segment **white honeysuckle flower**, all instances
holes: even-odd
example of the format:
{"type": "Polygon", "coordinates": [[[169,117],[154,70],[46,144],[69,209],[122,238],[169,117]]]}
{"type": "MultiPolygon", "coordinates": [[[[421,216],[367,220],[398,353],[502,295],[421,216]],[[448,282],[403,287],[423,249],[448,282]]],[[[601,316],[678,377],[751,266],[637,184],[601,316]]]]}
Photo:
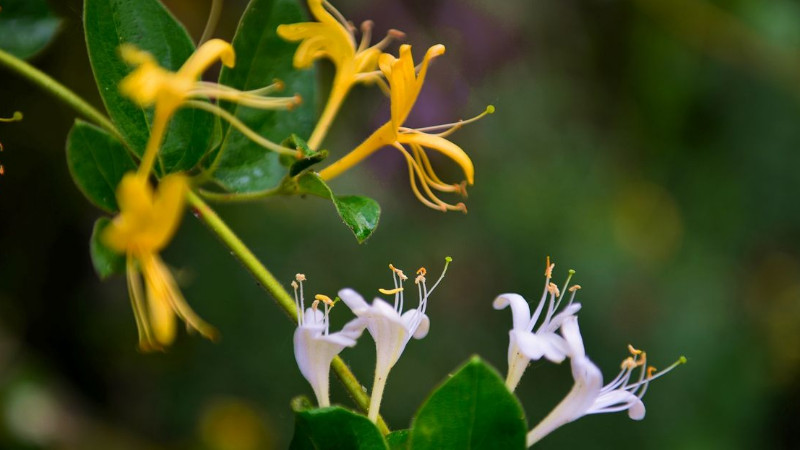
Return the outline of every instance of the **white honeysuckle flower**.
{"type": "Polygon", "coordinates": [[[570,350],[570,356],[574,385],[565,398],[535,427],[527,434],[527,445],[531,446],[559,427],[589,414],[618,412],[627,410],[630,418],[634,420],[642,420],[645,415],[645,407],[642,399],[650,382],[686,362],[686,358],[682,356],[668,368],[655,374],[656,369],[652,366],[648,367],[646,353],[628,346],[631,355],[622,362],[620,372],[611,382],[604,386],[602,374],[599,368],[587,358],[579,328],[576,316],[565,319],[560,329],[570,350]],[[638,367],[640,375],[631,381],[633,373],[638,367]]]}
{"type": "Polygon", "coordinates": [[[338,295],[357,317],[365,321],[366,327],[376,344],[376,368],[368,416],[374,423],[377,419],[382,397],[389,372],[399,358],[411,338],[422,339],[428,334],[430,321],[426,313],[428,298],[441,282],[452,259],[447,257],[443,272],[435,284],[428,290],[426,283],[426,268],[420,268],[414,281],[419,292],[419,305],[404,312],[404,292],[403,283],[407,278],[403,271],[390,264],[389,267],[392,272],[394,284],[394,289],[380,289],[381,294],[394,295],[394,306],[377,297],[370,306],[361,295],[349,288],[339,291],[338,295]]]}
{"type": "Polygon", "coordinates": [[[322,295],[317,295],[311,307],[306,309],[304,305],[302,282],[306,279],[304,275],[298,274],[292,284],[294,289],[298,326],[294,334],[294,350],[297,363],[302,374],[310,384],[315,394],[319,407],[325,407],[330,406],[329,395],[329,376],[331,361],[346,347],[353,347],[365,328],[365,322],[361,319],[356,318],[347,323],[340,332],[329,333],[329,314],[334,303],[329,297],[322,295]],[[321,301],[324,305],[324,312],[317,309],[321,301]]]}
{"type": "Polygon", "coordinates": [[[548,256],[545,274],[546,279],[543,293],[537,307],[532,316],[528,303],[521,295],[512,293],[501,294],[493,302],[493,307],[498,310],[511,306],[513,326],[509,333],[508,368],[506,385],[510,391],[514,391],[531,360],[535,361],[544,357],[553,362],[560,363],[568,356],[568,350],[565,340],[556,332],[564,320],[575,315],[581,308],[580,303],[574,303],[575,294],[581,285],[568,286],[575,271],[571,270],[562,291],[551,280],[555,264],[551,264],[548,256]],[[561,312],[557,312],[567,292],[570,292],[570,299],[561,312]],[[543,312],[545,313],[541,324],[533,331],[543,312]],[[547,302],[547,311],[543,310],[547,302]]]}

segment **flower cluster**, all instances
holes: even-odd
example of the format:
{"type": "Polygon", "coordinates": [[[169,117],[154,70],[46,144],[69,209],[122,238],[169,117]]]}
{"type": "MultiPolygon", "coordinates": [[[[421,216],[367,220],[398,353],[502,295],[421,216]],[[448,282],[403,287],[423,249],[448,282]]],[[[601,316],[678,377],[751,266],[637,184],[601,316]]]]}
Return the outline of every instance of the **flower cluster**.
{"type": "Polygon", "coordinates": [[[656,373],[656,368],[647,365],[646,353],[629,345],[630,356],[623,360],[620,373],[610,382],[604,386],[601,370],[587,357],[578,324],[577,314],[582,305],[573,301],[580,285],[568,285],[575,272],[571,269],[563,288],[559,289],[551,280],[554,266],[547,257],[544,292],[533,314],[524,298],[517,294],[502,294],[493,301],[494,309],[511,308],[513,324],[509,337],[507,387],[513,392],[530,362],[545,358],[557,364],[569,358],[575,385],[566,396],[543,420],[528,433],[527,444],[531,446],[559,427],[589,414],[626,411],[631,419],[640,420],[645,417],[645,408],[642,399],[650,382],[686,362],[685,356],[681,358],[666,369],[656,373]],[[559,311],[567,293],[569,297],[564,308],[559,311]],[[543,313],[544,318],[537,328],[536,325],[543,313]],[[639,370],[639,377],[634,377],[635,370],[639,370]]]}
{"type": "Polygon", "coordinates": [[[389,43],[404,36],[401,32],[390,30],[385,39],[370,47],[372,22],[365,22],[362,26],[363,38],[357,46],[352,25],[326,0],[308,0],[309,9],[318,21],[279,26],[277,33],[285,39],[301,42],[295,54],[294,65],[298,68],[310,67],[314,59],[325,58],[332,60],[336,69],[330,96],[320,119],[308,143],[314,150],[320,145],[349,90],[358,83],[379,85],[391,98],[391,118],[354,149],[321,171],[320,176],[325,180],[333,179],[383,147],[392,147],[400,151],[408,165],[410,185],[415,196],[426,206],[442,211],[457,210],[467,212],[463,202],[449,203],[441,199],[437,193],[453,193],[466,196],[466,185],[474,183],[474,168],[471,159],[460,147],[446,138],[462,126],[495,111],[491,105],[481,114],[470,120],[417,129],[403,126],[419,96],[431,61],[445,52],[445,47],[440,44],[429,47],[420,65],[415,65],[410,45],[401,45],[398,58],[383,51],[389,43]],[[464,181],[457,183],[446,183],[437,176],[425,149],[435,150],[455,162],[464,172],[464,181]]]}
{"type": "Polygon", "coordinates": [[[311,308],[305,309],[302,284],[305,279],[304,275],[298,274],[292,284],[295,294],[296,309],[298,316],[298,326],[294,336],[295,357],[302,374],[311,385],[320,407],[329,406],[328,385],[330,364],[334,357],[346,347],[354,346],[363,329],[367,329],[375,342],[376,352],[375,376],[369,405],[368,416],[373,422],[377,421],[382,397],[390,370],[397,362],[411,338],[422,339],[427,335],[431,323],[426,313],[428,298],[441,282],[452,259],[448,257],[441,275],[434,285],[428,288],[426,278],[427,270],[423,267],[419,269],[414,280],[419,296],[418,306],[404,311],[404,282],[408,279],[404,272],[390,264],[394,285],[392,289],[379,289],[380,294],[395,296],[393,305],[378,297],[369,305],[360,294],[350,288],[340,290],[337,299],[343,301],[356,316],[340,332],[329,334],[328,314],[335,302],[325,295],[317,294],[311,308]],[[319,301],[324,304],[324,313],[318,310],[319,301]]]}

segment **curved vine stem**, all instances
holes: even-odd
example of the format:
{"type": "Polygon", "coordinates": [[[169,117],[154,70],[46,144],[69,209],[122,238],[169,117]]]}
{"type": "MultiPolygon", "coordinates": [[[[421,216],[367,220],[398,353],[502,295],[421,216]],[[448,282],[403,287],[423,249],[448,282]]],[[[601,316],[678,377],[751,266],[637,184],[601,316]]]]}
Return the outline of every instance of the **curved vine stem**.
{"type": "MultiPolygon", "coordinates": [[[[196,194],[190,191],[187,200],[197,216],[223,242],[267,292],[271,294],[281,308],[292,321],[297,322],[294,300],[279,282],[217,214],[196,194]]],[[[24,61],[0,49],[0,64],[12,70],[70,106],[82,115],[124,142],[118,130],[108,118],[78,95],[48,75],[24,61]]],[[[357,405],[366,412],[369,405],[369,398],[363,390],[361,384],[341,358],[337,356],[332,363],[333,369],[357,405]]],[[[379,415],[377,425],[383,434],[388,434],[389,428],[379,415]]]]}

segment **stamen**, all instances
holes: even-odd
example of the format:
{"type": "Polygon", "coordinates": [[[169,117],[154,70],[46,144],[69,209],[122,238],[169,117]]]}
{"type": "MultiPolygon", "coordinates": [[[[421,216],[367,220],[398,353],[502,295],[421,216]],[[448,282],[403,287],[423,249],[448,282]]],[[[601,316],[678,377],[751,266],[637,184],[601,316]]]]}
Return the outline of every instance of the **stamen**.
{"type": "Polygon", "coordinates": [[[365,20],[361,25],[362,38],[360,42],[358,47],[357,52],[361,52],[367,49],[371,40],[372,30],[375,23],[371,20],[365,20]]]}
{"type": "Polygon", "coordinates": [[[315,296],[315,300],[320,301],[322,301],[325,305],[329,306],[333,306],[334,302],[331,298],[323,294],[316,294],[315,296]]]}
{"type": "Polygon", "coordinates": [[[630,344],[628,344],[628,348],[629,352],[633,355],[639,355],[643,353],[643,351],[635,348],[630,344]]]}
{"type": "Polygon", "coordinates": [[[487,115],[493,114],[496,108],[492,105],[488,105],[484,111],[477,115],[469,119],[459,121],[445,124],[413,129],[405,127],[400,127],[399,130],[405,132],[425,132],[441,130],[446,130],[435,135],[445,138],[465,125],[478,121],[487,115]]]}
{"type": "Polygon", "coordinates": [[[304,274],[298,273],[297,273],[295,277],[296,280],[300,282],[305,281],[306,281],[306,277],[304,274]]]}
{"type": "Polygon", "coordinates": [[[7,118],[0,117],[0,122],[4,122],[7,123],[21,121],[23,118],[23,113],[19,111],[15,111],[12,116],[13,117],[7,118]]]}
{"type": "Polygon", "coordinates": [[[461,202],[455,205],[448,204],[437,197],[431,190],[428,183],[428,180],[423,171],[413,158],[403,146],[396,142],[391,145],[400,151],[406,159],[409,169],[409,177],[410,185],[414,194],[422,203],[431,208],[445,212],[449,210],[460,211],[466,212],[466,206],[461,202]],[[423,196],[417,186],[416,176],[419,177],[420,184],[427,197],[423,196]]]}
{"type": "Polygon", "coordinates": [[[403,291],[405,289],[402,287],[397,287],[399,288],[391,289],[387,289],[379,288],[378,291],[383,294],[386,295],[393,295],[403,291]]]}
{"type": "Polygon", "coordinates": [[[576,284],[569,288],[568,291],[572,293],[577,292],[575,291],[579,290],[583,288],[581,286],[576,284]]]}
{"type": "Polygon", "coordinates": [[[236,129],[258,145],[282,155],[292,156],[296,158],[298,154],[297,150],[281,146],[269,140],[258,134],[234,116],[225,110],[215,105],[206,102],[196,101],[186,101],[185,105],[210,112],[217,115],[226,120],[236,129]]]}
{"type": "Polygon", "coordinates": [[[552,272],[554,268],[555,264],[550,262],[550,258],[551,257],[547,256],[546,261],[546,268],[545,275],[548,279],[552,278],[552,272]]]}
{"type": "Polygon", "coordinates": [[[331,3],[326,0],[322,2],[323,6],[335,17],[348,32],[350,36],[352,46],[355,47],[355,39],[353,35],[354,28],[353,24],[344,17],[331,3]]]}
{"type": "Polygon", "coordinates": [[[656,367],[652,366],[649,366],[647,369],[646,376],[648,379],[652,378],[654,373],[657,371],[656,367]]]}
{"type": "Polygon", "coordinates": [[[549,283],[547,290],[553,296],[557,297],[561,294],[558,288],[553,282],[549,283]]]}
{"type": "Polygon", "coordinates": [[[424,275],[420,274],[415,279],[415,284],[425,283],[426,279],[424,275]]]}
{"type": "Polygon", "coordinates": [[[425,267],[421,267],[415,272],[419,275],[423,275],[423,276],[427,274],[427,271],[425,267]]]}
{"type": "Polygon", "coordinates": [[[311,308],[313,311],[317,311],[318,310],[318,306],[320,302],[320,300],[314,300],[314,302],[312,304],[311,308]]]}
{"type": "Polygon", "coordinates": [[[211,8],[209,12],[209,16],[207,20],[206,25],[200,39],[196,45],[199,46],[210,38],[216,27],[218,23],[221,14],[222,6],[222,0],[212,0],[211,8]]]}

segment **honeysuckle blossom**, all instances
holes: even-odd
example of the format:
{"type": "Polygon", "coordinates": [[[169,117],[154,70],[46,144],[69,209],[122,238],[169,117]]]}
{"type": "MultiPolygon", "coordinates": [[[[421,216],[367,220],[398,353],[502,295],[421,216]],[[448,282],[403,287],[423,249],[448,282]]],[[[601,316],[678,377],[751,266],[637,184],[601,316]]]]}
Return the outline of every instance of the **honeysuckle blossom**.
{"type": "MultiPolygon", "coordinates": [[[[136,68],[121,81],[119,87],[121,92],[141,107],[156,107],[150,135],[142,160],[141,166],[144,173],[149,173],[151,169],[170,119],[177,109],[184,105],[206,110],[220,116],[252,139],[257,135],[229,113],[213,104],[201,100],[212,98],[235,102],[244,106],[263,109],[291,109],[301,100],[297,97],[277,98],[264,96],[282,88],[283,84],[279,82],[261,89],[250,91],[242,91],[214,83],[203,82],[198,79],[206,69],[218,61],[228,67],[233,67],[235,63],[235,53],[231,44],[219,39],[212,39],[201,45],[175,73],[161,67],[152,55],[130,44],[123,44],[120,48],[120,55],[125,62],[136,68]]],[[[253,139],[261,145],[273,151],[294,155],[295,151],[286,149],[263,138],[253,139]]]]}
{"type": "Polygon", "coordinates": [[[287,41],[301,41],[294,55],[293,66],[299,69],[309,68],[317,58],[328,58],[335,65],[335,73],[331,90],[326,105],[314,131],[308,141],[308,145],[313,149],[318,149],[334,118],[350,89],[356,84],[384,83],[377,70],[379,54],[395,39],[402,39],[404,34],[396,30],[389,30],[385,38],[373,45],[370,45],[373,23],[366,20],[361,26],[362,38],[358,46],[353,31],[353,27],[331,3],[323,0],[307,0],[310,13],[319,21],[280,25],[277,29],[278,35],[287,41]]]}
{"type": "Polygon", "coordinates": [[[502,294],[494,300],[493,307],[498,310],[511,307],[513,326],[509,333],[508,370],[506,385],[513,393],[531,360],[536,361],[543,357],[555,363],[561,363],[567,356],[569,351],[563,337],[557,334],[558,329],[567,318],[572,317],[580,310],[581,304],[573,302],[580,285],[568,286],[574,271],[570,270],[562,291],[551,280],[553,267],[548,256],[545,274],[546,279],[543,294],[532,316],[528,303],[521,295],[512,293],[502,294]],[[569,301],[561,311],[557,312],[567,292],[571,293],[569,301]],[[545,316],[536,330],[534,329],[543,312],[545,316]],[[547,303],[547,310],[543,309],[547,303]]]}
{"type": "Polygon", "coordinates": [[[194,329],[210,339],[216,338],[217,331],[196,315],[187,304],[168,269],[158,255],[174,234],[182,216],[187,190],[187,181],[183,175],[174,174],[163,177],[155,193],[146,178],[130,172],[124,176],[117,189],[117,201],[121,211],[103,231],[102,238],[107,246],[127,256],[126,266],[128,287],[138,331],[140,348],[144,351],[158,350],[173,343],[176,332],[176,315],[187,323],[187,328],[194,329]],[[144,290],[140,278],[144,277],[144,290]]]}
{"type": "Polygon", "coordinates": [[[451,258],[448,257],[443,271],[436,283],[428,290],[426,283],[426,268],[420,268],[414,281],[417,287],[419,298],[418,306],[403,312],[404,304],[404,292],[403,283],[407,278],[403,271],[390,264],[389,267],[392,272],[394,284],[394,289],[381,289],[380,292],[386,295],[394,295],[394,306],[377,297],[370,306],[362,296],[352,289],[343,289],[337,294],[359,318],[363,319],[376,345],[376,368],[368,416],[374,423],[377,419],[382,397],[389,372],[399,358],[411,338],[422,339],[427,335],[431,322],[426,314],[428,299],[444,277],[451,258]]]}
{"type": "Polygon", "coordinates": [[[459,194],[466,197],[466,185],[474,183],[474,166],[468,155],[458,146],[445,138],[461,126],[495,111],[491,105],[480,115],[472,119],[455,123],[417,129],[408,128],[403,125],[414,105],[422,88],[430,62],[445,52],[444,45],[434,45],[428,49],[418,71],[414,63],[410,45],[401,45],[398,58],[384,52],[379,59],[379,67],[389,83],[391,106],[391,119],[377,130],[352,151],[320,172],[320,176],[326,180],[332,179],[381,148],[387,146],[391,146],[400,151],[408,164],[410,185],[415,196],[425,205],[441,211],[454,210],[466,211],[466,206],[462,201],[452,205],[440,199],[434,191],[459,194]],[[438,151],[458,164],[466,177],[463,182],[450,184],[442,181],[435,172],[425,151],[426,148],[438,151]],[[429,131],[441,131],[434,134],[429,131]]]}
{"type": "Polygon", "coordinates": [[[604,386],[602,374],[599,368],[586,357],[584,346],[578,325],[577,317],[571,315],[562,322],[561,331],[569,349],[574,385],[565,398],[534,428],[527,434],[527,445],[531,446],[556,429],[585,415],[626,411],[632,420],[642,420],[645,415],[645,407],[642,399],[650,382],[686,362],[686,358],[682,357],[666,369],[657,373],[655,368],[647,365],[646,353],[629,346],[631,355],[622,362],[619,374],[610,382],[604,386]],[[638,378],[632,375],[638,368],[639,372],[638,378]]]}
{"type": "Polygon", "coordinates": [[[310,308],[305,308],[302,287],[305,276],[297,273],[296,280],[292,282],[298,319],[298,326],[294,334],[294,350],[297,363],[302,374],[311,385],[317,399],[319,408],[330,406],[329,395],[329,376],[331,361],[346,347],[353,347],[363,331],[365,324],[363,320],[358,318],[352,320],[345,325],[341,331],[330,333],[329,313],[334,303],[329,297],[318,294],[310,308]],[[324,312],[319,310],[319,302],[324,303],[324,312]]]}

